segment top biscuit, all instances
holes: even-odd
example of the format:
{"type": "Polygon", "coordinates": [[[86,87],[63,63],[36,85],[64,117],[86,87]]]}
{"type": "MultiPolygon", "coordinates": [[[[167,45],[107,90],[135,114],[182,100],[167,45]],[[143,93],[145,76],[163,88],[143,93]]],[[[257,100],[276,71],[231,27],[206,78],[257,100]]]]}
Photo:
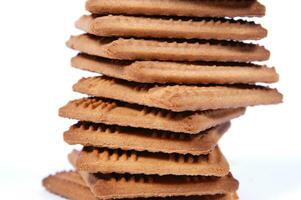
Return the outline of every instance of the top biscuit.
{"type": "Polygon", "coordinates": [[[121,0],[88,0],[86,4],[86,9],[92,13],[97,14],[117,14],[140,15],[174,16],[202,17],[238,17],[236,16],[245,17],[261,17],[265,15],[265,7],[256,0],[201,0],[203,1],[195,0],[121,0]]]}

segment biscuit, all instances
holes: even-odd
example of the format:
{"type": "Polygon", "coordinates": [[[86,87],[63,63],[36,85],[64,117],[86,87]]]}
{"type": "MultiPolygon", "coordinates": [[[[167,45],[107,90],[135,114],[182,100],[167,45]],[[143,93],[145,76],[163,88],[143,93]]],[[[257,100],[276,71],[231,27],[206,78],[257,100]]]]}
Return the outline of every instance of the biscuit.
{"type": "Polygon", "coordinates": [[[98,124],[85,122],[78,122],[78,123],[70,127],[70,129],[64,133],[64,139],[67,143],[72,145],[76,144],[80,144],[84,146],[104,147],[112,149],[133,150],[140,151],[159,152],[168,153],[189,154],[194,155],[207,154],[213,150],[219,140],[228,129],[230,126],[230,122],[217,126],[195,135],[180,133],[176,133],[164,131],[159,131],[147,129],[142,129],[126,127],[110,126],[102,124],[98,124]]]}
{"type": "Polygon", "coordinates": [[[71,62],[72,66],[76,68],[103,74],[112,77],[142,83],[165,83],[188,84],[229,84],[240,83],[253,84],[257,82],[270,83],[278,82],[279,77],[274,67],[270,68],[264,65],[259,65],[236,63],[181,63],[173,62],[151,61],[137,61],[133,62],[129,61],[122,61],[110,60],[84,54],[80,54],[74,57],[71,62]]]}
{"type": "Polygon", "coordinates": [[[56,175],[51,175],[43,179],[42,183],[45,188],[50,192],[65,198],[67,199],[76,200],[97,200],[97,199],[93,194],[77,172],[73,171],[68,171],[70,172],[61,172],[54,174],[56,175]]]}
{"type": "MultiPolygon", "coordinates": [[[[68,172],[59,172],[54,175],[50,175],[43,180],[43,186],[50,192],[58,195],[65,198],[73,200],[101,200],[94,196],[90,189],[85,183],[77,172],[73,171],[68,172]]],[[[156,198],[157,197],[150,198],[144,199],[146,198],[135,198],[135,200],[238,200],[236,193],[229,193],[227,194],[212,195],[200,196],[176,197],[156,198]]]]}
{"type": "MultiPolygon", "coordinates": [[[[239,184],[230,173],[226,176],[222,177],[186,176],[177,176],[167,175],[163,176],[153,175],[145,175],[141,174],[137,175],[125,174],[118,174],[114,173],[110,174],[101,174],[99,173],[95,174],[82,171],[78,171],[95,196],[102,199],[113,199],[132,198],[163,197],[182,196],[205,195],[211,195],[233,193],[237,191],[239,184]]],[[[80,152],[73,151],[68,157],[72,165],[75,166],[80,152]]]]}
{"type": "Polygon", "coordinates": [[[59,115],[63,117],[75,119],[82,121],[88,121],[96,123],[102,123],[110,125],[130,126],[131,127],[155,129],[184,133],[197,134],[202,131],[220,124],[227,122],[244,114],[246,108],[225,109],[191,112],[183,112],[179,113],[155,108],[145,107],[128,103],[102,99],[98,98],[84,98],[71,101],[59,110],[59,115]]]}
{"type": "Polygon", "coordinates": [[[138,39],[108,38],[95,36],[87,34],[82,34],[84,35],[72,36],[66,43],[69,48],[89,54],[106,58],[122,60],[159,60],[182,61],[215,61],[228,62],[226,61],[240,62],[263,61],[268,59],[270,55],[269,51],[263,47],[258,45],[238,42],[226,41],[204,41],[200,40],[187,42],[176,40],[160,40],[138,39]]]}
{"type": "Polygon", "coordinates": [[[106,37],[109,36],[132,37],[147,38],[173,38],[196,39],[206,39],[229,40],[256,40],[261,39],[267,36],[267,30],[258,24],[241,20],[219,19],[196,19],[192,20],[182,19],[174,19],[152,18],[128,16],[106,16],[96,17],[84,15],[76,22],[76,27],[90,34],[106,37]]]}
{"type": "Polygon", "coordinates": [[[244,85],[232,86],[196,86],[174,85],[169,86],[163,85],[144,84],[126,81],[103,76],[83,78],[72,87],[74,91],[98,97],[113,99],[146,106],[170,110],[176,112],[189,111],[204,110],[228,108],[233,108],[260,105],[276,104],[282,102],[282,96],[276,89],[272,89],[265,87],[244,85]]]}
{"type": "Polygon", "coordinates": [[[130,151],[126,151],[118,149],[112,150],[112,149],[89,147],[84,147],[80,153],[76,163],[76,169],[80,171],[86,171],[90,173],[104,173],[102,174],[114,173],[125,174],[123,173],[154,175],[154,174],[161,175],[175,175],[208,176],[214,176],[219,177],[226,176],[229,172],[229,167],[228,163],[218,147],[216,147],[213,151],[206,155],[201,155],[195,156],[187,154],[185,155],[173,153],[174,154],[158,153],[154,153],[143,151],[144,152],[130,151]]]}
{"type": "Polygon", "coordinates": [[[97,14],[117,14],[140,15],[148,15],[179,16],[202,17],[235,17],[239,16],[244,17],[250,17],[255,16],[260,17],[265,15],[265,7],[256,0],[244,0],[240,1],[234,0],[201,0],[203,1],[195,0],[121,0],[88,0],[86,4],[86,9],[91,12],[97,14]]]}

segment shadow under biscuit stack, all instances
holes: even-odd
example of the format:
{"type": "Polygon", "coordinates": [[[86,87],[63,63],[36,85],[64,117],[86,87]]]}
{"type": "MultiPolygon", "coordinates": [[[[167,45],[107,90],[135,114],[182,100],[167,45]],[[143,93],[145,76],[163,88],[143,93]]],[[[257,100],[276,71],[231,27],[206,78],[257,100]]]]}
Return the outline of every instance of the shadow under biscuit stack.
{"type": "Polygon", "coordinates": [[[282,96],[277,90],[260,85],[278,82],[278,75],[274,68],[252,62],[268,60],[270,53],[264,47],[245,42],[251,40],[258,40],[267,36],[267,30],[260,25],[253,22],[251,17],[263,17],[266,8],[257,1],[247,0],[93,0],[87,0],[86,7],[92,14],[83,16],[76,22],[76,27],[86,33],[71,37],[67,42],[67,46],[80,52],[72,61],[72,67],[97,73],[95,77],[82,78],[73,86],[73,90],[90,96],[68,102],[58,111],[61,117],[75,119],[80,121],[64,133],[64,140],[70,145],[79,144],[84,146],[81,151],[74,150],[69,156],[69,160],[74,167],[74,171],[57,173],[44,179],[43,184],[49,191],[66,198],[79,200],[102,199],[138,199],[142,198],[161,199],[230,200],[237,199],[238,182],[230,172],[230,167],[217,144],[230,126],[230,121],[244,114],[247,106],[274,104],[282,103],[282,96]],[[247,22],[233,17],[249,17],[247,22]]]}

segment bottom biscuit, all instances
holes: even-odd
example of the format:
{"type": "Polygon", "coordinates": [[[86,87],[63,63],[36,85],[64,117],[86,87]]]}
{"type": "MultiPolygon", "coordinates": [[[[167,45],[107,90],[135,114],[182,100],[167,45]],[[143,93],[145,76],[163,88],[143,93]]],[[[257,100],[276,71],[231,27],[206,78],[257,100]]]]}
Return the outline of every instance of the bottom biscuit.
{"type": "MultiPolygon", "coordinates": [[[[85,184],[78,173],[73,171],[69,172],[60,172],[54,175],[50,175],[43,180],[43,186],[50,192],[58,195],[65,198],[73,200],[100,200],[95,197],[88,187],[85,184]]],[[[177,200],[237,200],[238,198],[235,193],[229,193],[227,194],[212,195],[200,196],[176,197],[156,198],[148,198],[148,200],[159,200],[163,199],[170,200],[172,199],[177,200]]],[[[140,199],[135,199],[138,200],[140,199]]]]}
{"type": "Polygon", "coordinates": [[[79,174],[73,171],[69,171],[71,172],[61,172],[54,174],[56,175],[51,175],[43,179],[42,183],[45,188],[50,192],[65,198],[67,199],[76,200],[97,200],[97,199],[92,193],[81,178],[79,174]]]}
{"type": "MultiPolygon", "coordinates": [[[[79,173],[93,194],[98,198],[107,200],[112,199],[138,198],[165,197],[179,197],[183,196],[188,197],[195,196],[218,195],[222,194],[235,193],[238,189],[239,184],[237,180],[234,179],[230,172],[227,176],[221,177],[188,176],[178,176],[168,175],[164,176],[136,174],[137,175],[125,174],[118,174],[114,173],[108,174],[92,173],[88,173],[84,171],[79,171],[79,173]]],[[[69,156],[70,163],[74,166],[79,156],[79,152],[73,151],[69,156]]]]}

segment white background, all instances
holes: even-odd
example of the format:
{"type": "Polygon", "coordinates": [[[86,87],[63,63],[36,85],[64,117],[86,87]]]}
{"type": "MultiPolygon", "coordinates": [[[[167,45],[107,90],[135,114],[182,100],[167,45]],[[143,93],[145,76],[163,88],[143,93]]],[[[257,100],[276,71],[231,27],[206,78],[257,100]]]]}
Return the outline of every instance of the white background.
{"type": "MultiPolygon", "coordinates": [[[[65,47],[64,43],[71,34],[77,33],[73,26],[74,21],[84,12],[84,1],[64,0],[18,0],[10,1],[0,0],[0,24],[1,28],[0,45],[0,61],[1,65],[0,82],[1,99],[0,108],[0,195],[0,199],[60,199],[46,192],[41,186],[41,179],[49,174],[64,169],[71,169],[65,156],[72,148],[63,142],[62,133],[74,122],[57,117],[57,110],[69,100],[81,96],[71,91],[71,86],[80,78],[89,74],[70,67],[69,60],[75,53],[65,47]]],[[[281,82],[271,87],[277,87],[285,96],[285,103],[279,106],[270,106],[249,108],[245,116],[234,121],[230,130],[221,141],[222,149],[229,160],[234,174],[240,181],[240,197],[244,200],[297,200],[301,199],[301,179],[300,110],[300,84],[301,72],[300,59],[301,55],[300,44],[301,33],[300,28],[301,10],[297,0],[285,1],[261,1],[267,5],[267,16],[259,21],[269,29],[269,38],[262,41],[272,52],[270,64],[276,66],[281,76],[281,82]]]]}

